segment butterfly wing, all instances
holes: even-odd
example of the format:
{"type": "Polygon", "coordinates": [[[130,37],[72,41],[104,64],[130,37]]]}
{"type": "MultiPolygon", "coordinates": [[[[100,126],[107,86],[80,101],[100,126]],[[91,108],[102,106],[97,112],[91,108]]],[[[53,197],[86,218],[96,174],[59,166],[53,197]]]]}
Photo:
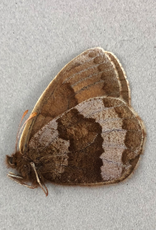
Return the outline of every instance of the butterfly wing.
{"type": "MultiPolygon", "coordinates": [[[[27,150],[29,139],[42,127],[52,119],[62,113],[75,106],[83,101],[93,97],[102,96],[109,96],[118,98],[122,97],[121,90],[121,84],[118,72],[122,72],[120,67],[116,68],[118,61],[115,61],[115,57],[111,59],[107,53],[101,48],[94,48],[86,51],[81,54],[75,58],[64,67],[52,81],[43,93],[34,107],[33,112],[37,112],[38,115],[27,123],[21,137],[19,145],[20,151],[24,154],[27,150]]],[[[125,84],[128,82],[126,80],[125,84]]]]}
{"type": "Polygon", "coordinates": [[[143,124],[141,120],[138,116],[123,100],[110,97],[95,97],[81,103],[56,118],[55,118],[37,132],[31,139],[29,143],[29,156],[35,163],[38,157],[42,167],[38,169],[45,179],[61,184],[79,184],[84,185],[101,184],[105,184],[118,182],[126,178],[134,169],[142,152],[145,136],[145,132],[143,124]]]}
{"type": "Polygon", "coordinates": [[[129,83],[126,76],[125,72],[121,64],[117,58],[114,54],[110,52],[106,52],[106,53],[114,64],[118,73],[119,78],[121,86],[121,98],[129,105],[131,104],[131,100],[130,91],[129,83]]]}

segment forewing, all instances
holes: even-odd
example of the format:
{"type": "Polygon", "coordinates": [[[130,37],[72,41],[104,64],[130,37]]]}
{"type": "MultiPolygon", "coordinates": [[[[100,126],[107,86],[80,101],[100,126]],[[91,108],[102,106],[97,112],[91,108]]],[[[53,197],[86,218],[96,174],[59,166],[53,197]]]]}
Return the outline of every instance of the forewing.
{"type": "MultiPolygon", "coordinates": [[[[83,102],[54,119],[38,131],[31,139],[29,143],[30,158],[37,156],[42,166],[42,175],[46,179],[56,183],[69,184],[80,184],[85,185],[114,183],[125,179],[134,169],[142,152],[145,136],[145,132],[142,121],[138,116],[123,100],[110,97],[96,97],[83,102]],[[36,151],[35,156],[30,154],[36,151]]],[[[32,160],[36,163],[36,158],[32,160]]]]}
{"type": "Polygon", "coordinates": [[[25,128],[22,134],[19,146],[22,153],[24,154],[27,150],[29,140],[38,130],[52,119],[62,113],[75,106],[83,101],[93,97],[102,96],[121,97],[121,84],[119,79],[117,70],[113,62],[110,58],[104,51],[102,48],[94,48],[86,51],[81,54],[74,59],[66,65],[52,81],[43,93],[39,99],[32,112],[37,112],[37,116],[26,124],[25,128]]]}
{"type": "Polygon", "coordinates": [[[114,54],[110,52],[106,52],[106,53],[110,58],[111,60],[114,64],[118,73],[119,78],[121,86],[121,98],[129,105],[131,104],[131,100],[130,91],[129,83],[126,76],[125,72],[121,64],[117,58],[114,54]]]}

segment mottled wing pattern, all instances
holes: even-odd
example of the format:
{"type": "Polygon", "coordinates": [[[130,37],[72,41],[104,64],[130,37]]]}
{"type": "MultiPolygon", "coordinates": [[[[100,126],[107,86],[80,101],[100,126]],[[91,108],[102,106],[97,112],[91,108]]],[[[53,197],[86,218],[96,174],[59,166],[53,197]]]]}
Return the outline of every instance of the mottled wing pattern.
{"type": "MultiPolygon", "coordinates": [[[[110,53],[106,53],[102,48],[94,48],[86,51],[81,54],[74,59],[65,66],[54,79],[43,93],[39,99],[32,112],[37,112],[38,115],[27,123],[21,137],[19,147],[21,152],[24,153],[27,151],[28,143],[31,137],[42,127],[50,121],[50,120],[87,99],[99,96],[109,96],[118,98],[123,97],[128,103],[128,96],[124,97],[122,91],[121,82],[127,84],[127,81],[123,81],[119,76],[123,75],[121,66],[117,60],[110,53]]],[[[129,90],[128,86],[126,90],[129,90]]]]}
{"type": "MultiPolygon", "coordinates": [[[[36,162],[38,156],[41,166],[42,174],[44,178],[53,182],[63,184],[80,184],[85,185],[114,183],[122,180],[128,176],[134,169],[142,152],[145,135],[143,125],[141,120],[138,116],[123,100],[110,97],[95,97],[97,98],[92,98],[79,104],[51,121],[37,132],[31,139],[29,143],[29,157],[36,162]],[[38,154],[33,155],[34,150],[38,152],[38,154]]],[[[41,169],[37,167],[38,171],[41,169]]]]}

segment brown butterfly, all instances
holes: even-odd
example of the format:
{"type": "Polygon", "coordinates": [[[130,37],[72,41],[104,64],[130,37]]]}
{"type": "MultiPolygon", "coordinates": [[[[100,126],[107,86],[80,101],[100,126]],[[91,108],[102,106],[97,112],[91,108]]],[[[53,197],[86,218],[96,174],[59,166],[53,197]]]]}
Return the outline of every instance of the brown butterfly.
{"type": "Polygon", "coordinates": [[[119,61],[112,53],[104,51],[102,48],[92,48],[82,53],[67,64],[51,82],[39,99],[27,121],[19,143],[19,150],[5,158],[8,166],[17,170],[19,174],[8,173],[8,176],[17,182],[31,188],[41,187],[47,196],[49,194],[44,182],[52,182],[60,184],[73,185],[95,185],[116,183],[123,180],[132,173],[142,153],[146,134],[143,122],[130,105],[130,91],[128,82],[124,71],[119,61]]]}

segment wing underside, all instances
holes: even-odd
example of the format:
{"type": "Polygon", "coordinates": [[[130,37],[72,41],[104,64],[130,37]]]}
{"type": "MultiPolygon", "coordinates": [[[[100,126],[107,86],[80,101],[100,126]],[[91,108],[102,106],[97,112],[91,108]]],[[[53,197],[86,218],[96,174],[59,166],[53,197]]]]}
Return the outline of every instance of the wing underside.
{"type": "Polygon", "coordinates": [[[79,184],[83,185],[102,184],[114,183],[125,179],[134,169],[142,152],[145,135],[144,128],[142,122],[132,108],[128,106],[123,100],[111,97],[97,97],[86,100],[51,121],[37,132],[31,139],[29,143],[30,154],[34,151],[38,151],[37,155],[44,166],[42,168],[42,175],[48,180],[61,184],[79,184]]]}
{"type": "Polygon", "coordinates": [[[27,152],[28,148],[28,144],[31,137],[37,132],[46,124],[51,120],[69,109],[86,100],[90,98],[101,96],[109,96],[124,99],[127,104],[130,104],[130,92],[127,79],[121,65],[117,59],[112,53],[106,52],[101,48],[96,48],[90,49],[84,52],[75,58],[65,66],[51,82],[39,99],[34,108],[32,112],[37,112],[38,115],[27,123],[21,137],[19,145],[20,150],[23,154],[27,152]]]}

